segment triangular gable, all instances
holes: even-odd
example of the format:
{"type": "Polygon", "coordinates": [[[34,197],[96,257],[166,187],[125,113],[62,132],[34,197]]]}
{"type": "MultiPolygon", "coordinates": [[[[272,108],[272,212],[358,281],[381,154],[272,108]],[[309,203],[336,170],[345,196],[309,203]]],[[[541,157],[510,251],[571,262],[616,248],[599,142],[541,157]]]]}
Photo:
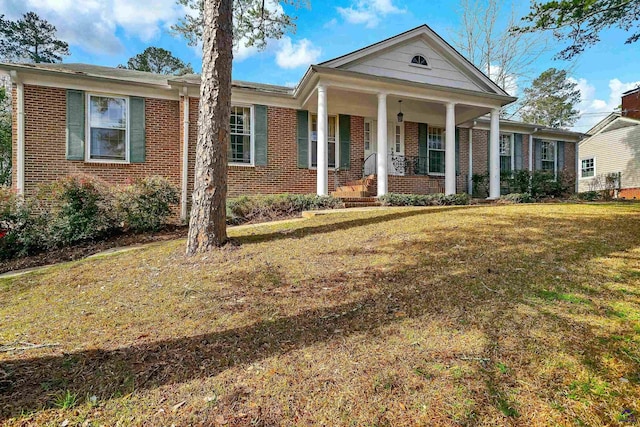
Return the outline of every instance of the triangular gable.
{"type": "Polygon", "coordinates": [[[385,77],[389,77],[411,81],[508,96],[508,94],[471,63],[455,49],[426,25],[422,26],[356,51],[325,62],[319,65],[385,77]],[[427,61],[427,67],[412,63],[412,58],[417,55],[423,55],[427,61]]]}
{"type": "Polygon", "coordinates": [[[593,133],[589,133],[591,137],[600,134],[613,131],[619,129],[623,128],[636,126],[640,125],[640,120],[625,117],[617,116],[615,113],[608,116],[595,126],[592,129],[593,133]]]}

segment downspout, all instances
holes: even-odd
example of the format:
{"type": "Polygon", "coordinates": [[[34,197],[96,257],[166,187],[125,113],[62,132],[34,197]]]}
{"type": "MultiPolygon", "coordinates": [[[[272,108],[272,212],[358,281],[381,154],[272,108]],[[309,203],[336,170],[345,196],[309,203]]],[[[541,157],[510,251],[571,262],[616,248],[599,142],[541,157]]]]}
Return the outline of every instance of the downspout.
{"type": "Polygon", "coordinates": [[[468,146],[469,157],[468,178],[468,194],[472,196],[473,190],[473,177],[472,179],[473,173],[473,129],[476,123],[477,122],[473,121],[469,129],[468,146]]]}
{"type": "Polygon", "coordinates": [[[18,77],[17,72],[11,70],[11,77],[17,85],[17,115],[16,119],[17,123],[17,150],[16,157],[17,163],[16,168],[17,172],[16,181],[16,190],[19,195],[23,195],[25,191],[25,134],[24,111],[24,86],[18,77]]]}
{"type": "Polygon", "coordinates": [[[579,145],[580,141],[576,141],[575,146],[575,192],[578,193],[579,191],[579,175],[581,172],[580,168],[581,168],[579,157],[579,145]]]}
{"type": "Polygon", "coordinates": [[[190,100],[188,94],[188,88],[184,86],[183,91],[183,140],[182,177],[181,200],[181,213],[180,218],[184,223],[187,219],[188,181],[189,163],[189,108],[190,100]]]}
{"type": "Polygon", "coordinates": [[[538,128],[535,128],[532,134],[529,135],[529,149],[528,153],[529,157],[529,172],[533,172],[533,133],[537,132],[538,128]]]}

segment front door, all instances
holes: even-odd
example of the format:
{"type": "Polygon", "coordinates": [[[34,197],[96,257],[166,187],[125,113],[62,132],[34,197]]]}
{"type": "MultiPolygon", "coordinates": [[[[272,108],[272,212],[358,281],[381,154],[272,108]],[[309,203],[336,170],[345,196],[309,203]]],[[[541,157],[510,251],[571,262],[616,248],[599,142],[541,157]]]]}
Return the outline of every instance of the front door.
{"type": "Polygon", "coordinates": [[[387,128],[388,130],[388,171],[389,175],[404,175],[405,173],[404,139],[404,123],[388,122],[387,128]]]}

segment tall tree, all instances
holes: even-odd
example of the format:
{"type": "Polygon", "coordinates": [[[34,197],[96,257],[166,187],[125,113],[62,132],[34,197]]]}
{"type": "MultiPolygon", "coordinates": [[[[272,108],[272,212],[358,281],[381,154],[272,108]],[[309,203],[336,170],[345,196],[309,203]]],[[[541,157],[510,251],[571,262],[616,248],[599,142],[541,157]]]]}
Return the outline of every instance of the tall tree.
{"type": "Polygon", "coordinates": [[[119,65],[118,68],[122,68],[168,75],[177,75],[192,74],[193,70],[190,63],[185,63],[180,59],[176,57],[169,51],[165,49],[157,47],[147,47],[144,51],[129,59],[126,65],[119,65]]]}
{"type": "Polygon", "coordinates": [[[566,71],[550,68],[533,81],[531,87],[525,89],[521,117],[524,122],[543,125],[554,128],[567,128],[573,126],[579,117],[579,111],[574,108],[581,101],[581,95],[576,83],[568,79],[566,71]]]}
{"type": "Polygon", "coordinates": [[[230,142],[230,114],[232,61],[234,44],[256,45],[261,48],[265,46],[267,39],[280,37],[288,30],[294,29],[294,18],[285,14],[280,4],[299,4],[296,0],[214,0],[177,0],[179,4],[194,10],[194,14],[189,14],[174,27],[174,31],[185,36],[191,44],[203,43],[203,57],[194,186],[186,254],[191,255],[223,245],[226,239],[227,148],[230,142]]]}
{"type": "Polygon", "coordinates": [[[61,62],[63,57],[69,55],[68,44],[56,38],[56,27],[46,21],[33,12],[28,12],[20,19],[15,21],[5,20],[4,15],[0,15],[0,56],[7,59],[37,63],[50,63],[61,62]]]}
{"type": "Polygon", "coordinates": [[[514,96],[519,79],[531,80],[532,67],[547,49],[547,37],[543,36],[509,32],[510,27],[517,21],[512,11],[506,23],[499,18],[504,15],[504,4],[502,0],[459,0],[458,8],[462,24],[454,37],[454,45],[461,53],[495,82],[499,86],[514,96]]]}
{"type": "Polygon", "coordinates": [[[629,44],[640,40],[640,0],[555,0],[542,2],[533,1],[530,7],[530,13],[521,19],[527,24],[521,27],[513,26],[513,32],[518,33],[551,31],[558,40],[564,40],[570,43],[558,53],[557,57],[563,59],[570,59],[583,52],[586,48],[595,44],[600,41],[600,32],[611,27],[618,28],[631,33],[624,43],[629,44]]]}

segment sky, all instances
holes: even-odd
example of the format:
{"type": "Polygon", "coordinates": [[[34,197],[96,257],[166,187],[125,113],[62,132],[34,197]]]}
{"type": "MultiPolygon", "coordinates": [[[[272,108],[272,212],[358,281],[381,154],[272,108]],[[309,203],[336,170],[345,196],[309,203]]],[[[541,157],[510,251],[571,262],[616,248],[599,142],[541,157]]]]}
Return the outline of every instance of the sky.
{"type": "MultiPolygon", "coordinates": [[[[310,0],[310,7],[295,8],[284,6],[287,13],[297,16],[295,33],[289,33],[279,40],[270,40],[263,52],[242,45],[234,52],[233,79],[292,86],[297,84],[309,66],[353,51],[426,23],[447,41],[452,42],[460,25],[459,1],[431,0],[342,0],[334,1],[310,0]]],[[[199,71],[202,58],[198,48],[189,46],[183,38],[173,35],[170,29],[187,11],[174,0],[0,0],[0,11],[9,19],[18,19],[24,12],[33,11],[56,26],[58,38],[69,42],[71,55],[63,61],[112,66],[126,63],[128,59],[150,46],[164,47],[199,71]]],[[[640,84],[640,74],[633,71],[640,69],[640,43],[625,46],[626,32],[613,29],[601,33],[601,42],[570,62],[553,59],[554,49],[538,58],[531,70],[532,79],[550,67],[567,69],[581,91],[582,101],[578,107],[582,115],[573,130],[585,132],[619,105],[621,93],[640,84]]],[[[518,17],[527,14],[529,1],[505,1],[499,22],[505,22],[511,11],[518,17]]],[[[520,96],[528,82],[520,78],[514,82],[511,95],[520,96]]],[[[553,41],[551,46],[562,46],[553,41]]]]}

